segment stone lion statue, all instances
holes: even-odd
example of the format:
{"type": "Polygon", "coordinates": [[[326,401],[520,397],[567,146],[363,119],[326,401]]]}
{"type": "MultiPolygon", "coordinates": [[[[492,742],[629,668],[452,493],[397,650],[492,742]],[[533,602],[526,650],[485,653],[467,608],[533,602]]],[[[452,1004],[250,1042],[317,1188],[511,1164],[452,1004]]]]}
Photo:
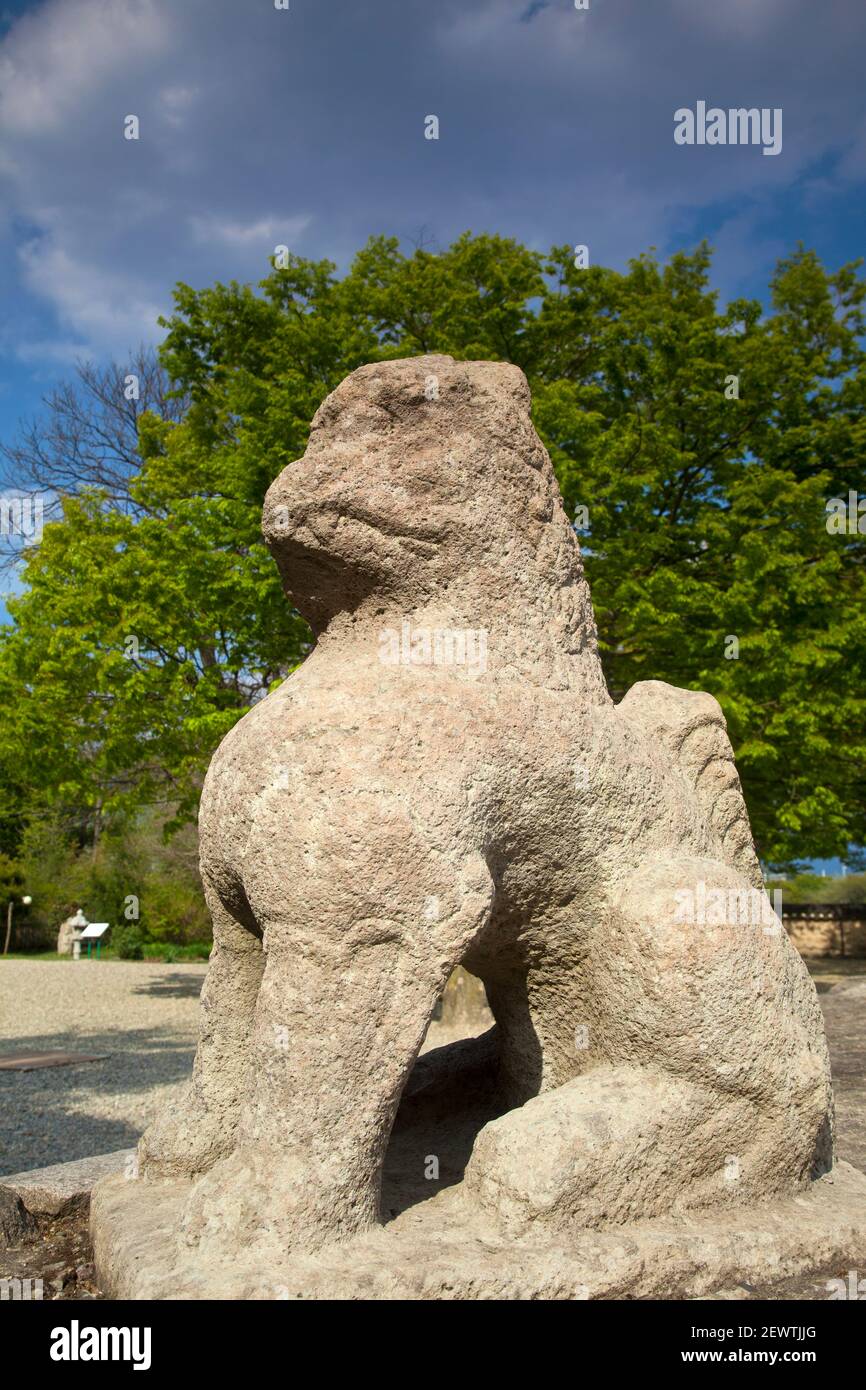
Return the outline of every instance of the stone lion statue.
{"type": "Polygon", "coordinates": [[[191,1178],[181,1240],[227,1257],[248,1246],[318,1249],[378,1223],[381,1167],[397,1107],[449,973],[460,963],[483,981],[497,1026],[490,1038],[500,1111],[477,1135],[464,1178],[465,1197],[507,1223],[604,1228],[703,1207],[748,1203],[799,1190],[833,1164],[832,1096],[822,1019],[809,975],[767,903],[724,719],[712,696],[644,681],[614,705],[602,674],[588,584],[549,458],[531,422],[529,387],[516,366],[430,356],[365,365],[348,376],[316,412],[305,457],[285,468],[266,494],[262,527],[290,597],[317,639],[306,662],[234,727],[213,756],[200,803],[201,869],[215,929],[192,1084],[142,1138],[139,1161],[145,1178],[191,1178]]]}

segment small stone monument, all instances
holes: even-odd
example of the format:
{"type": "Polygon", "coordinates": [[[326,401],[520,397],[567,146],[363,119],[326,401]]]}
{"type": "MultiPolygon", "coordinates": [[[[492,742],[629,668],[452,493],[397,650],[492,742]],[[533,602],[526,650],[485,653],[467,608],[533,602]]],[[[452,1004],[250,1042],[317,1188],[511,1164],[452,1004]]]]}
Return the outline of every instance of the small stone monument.
{"type": "Polygon", "coordinates": [[[647,680],[614,704],[603,677],[588,583],[548,456],[531,423],[528,384],[516,366],[435,356],[364,365],[320,405],[303,459],[285,468],[267,493],[262,526],[290,597],[317,637],[309,659],[230,731],[211,761],[201,800],[201,868],[215,931],[192,1082],[142,1137],[137,1170],[98,1185],[91,1208],[96,1259],[105,1292],[116,1297],[616,1297],[698,1294],[727,1281],[762,1280],[866,1253],[866,1177],[834,1159],[833,1100],[821,1012],[810,977],[767,900],[723,716],[712,696],[647,680]],[[436,1001],[458,963],[484,982],[496,1027],[416,1060],[436,1001]]]}
{"type": "Polygon", "coordinates": [[[80,939],[81,932],[87,925],[87,919],[79,906],[74,915],[66,919],[59,928],[57,943],[57,953],[63,955],[72,955],[74,951],[74,943],[80,939]]]}

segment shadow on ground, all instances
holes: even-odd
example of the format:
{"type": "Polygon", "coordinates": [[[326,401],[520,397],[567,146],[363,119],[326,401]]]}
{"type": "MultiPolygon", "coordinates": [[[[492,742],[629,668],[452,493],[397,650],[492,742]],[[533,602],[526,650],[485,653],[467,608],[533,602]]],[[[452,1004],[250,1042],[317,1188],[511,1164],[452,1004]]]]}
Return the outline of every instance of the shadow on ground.
{"type": "Polygon", "coordinates": [[[146,983],[132,991],[135,995],[174,998],[199,998],[203,984],[204,976],[178,972],[158,977],[153,977],[146,983]]]}
{"type": "Polygon", "coordinates": [[[169,1029],[135,1029],[120,1032],[115,1030],[30,1035],[22,1043],[3,1042],[1,1055],[58,1051],[102,1054],[105,1060],[20,1072],[0,1070],[0,1175],[134,1146],[145,1125],[132,1122],[127,1114],[111,1115],[112,1097],[116,1097],[119,1111],[129,1096],[154,1094],[154,1107],[158,1107],[160,1089],[188,1079],[192,1068],[194,1045],[179,1043],[169,1029]],[[99,1105],[88,1110],[87,1092],[98,1095],[99,1105]]]}

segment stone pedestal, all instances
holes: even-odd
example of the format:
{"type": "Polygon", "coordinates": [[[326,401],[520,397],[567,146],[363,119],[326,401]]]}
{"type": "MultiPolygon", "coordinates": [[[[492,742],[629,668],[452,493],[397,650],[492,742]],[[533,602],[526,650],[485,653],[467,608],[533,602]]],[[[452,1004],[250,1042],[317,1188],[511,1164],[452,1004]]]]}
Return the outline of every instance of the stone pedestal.
{"type": "Polygon", "coordinates": [[[845,1162],[795,1195],[757,1205],[685,1214],[599,1230],[582,1230],[578,1222],[557,1230],[542,1220],[518,1229],[481,1206],[461,1174],[476,1133],[497,1108],[480,1084],[470,1045],[456,1044],[433,1052],[418,1064],[404,1100],[386,1158],[382,1198],[383,1226],[316,1252],[286,1251],[262,1261],[254,1243],[230,1262],[205,1257],[182,1241],[183,1216],[192,1185],[117,1175],[99,1183],[92,1195],[91,1218],[99,1285],[108,1296],[124,1299],[536,1299],[689,1298],[742,1283],[760,1286],[818,1269],[866,1267],[866,1176],[845,1162]],[[438,1177],[429,1176],[433,1154],[438,1159],[438,1177]]]}

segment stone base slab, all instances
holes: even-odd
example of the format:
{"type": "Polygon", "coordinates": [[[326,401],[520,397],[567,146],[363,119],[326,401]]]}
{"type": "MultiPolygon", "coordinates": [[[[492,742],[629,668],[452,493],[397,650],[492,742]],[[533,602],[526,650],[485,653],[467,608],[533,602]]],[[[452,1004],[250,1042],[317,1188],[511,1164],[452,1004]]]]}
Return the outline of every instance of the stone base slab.
{"type": "Polygon", "coordinates": [[[93,1186],[103,1177],[121,1171],[134,1154],[132,1150],[123,1150],[21,1173],[0,1177],[0,1243],[7,1247],[16,1246],[36,1229],[38,1216],[65,1216],[86,1211],[93,1186]]]}
{"type": "Polygon", "coordinates": [[[314,1254],[288,1254],[282,1264],[264,1267],[252,1252],[231,1268],[197,1258],[196,1251],[179,1247],[176,1234],[188,1185],[109,1177],[98,1184],[91,1198],[91,1225],[99,1283],[109,1297],[128,1299],[336,1299],[381,1300],[697,1298],[736,1283],[766,1284],[823,1268],[866,1261],[866,1175],[843,1162],[800,1195],[755,1208],[685,1216],[603,1231],[576,1230],[571,1236],[545,1229],[512,1239],[485,1222],[458,1184],[408,1208],[385,1226],[314,1254]]]}
{"type": "Polygon", "coordinates": [[[12,1175],[0,1177],[0,1192],[13,1195],[19,1199],[27,1211],[35,1215],[63,1216],[86,1209],[92,1189],[99,1180],[109,1175],[120,1172],[134,1159],[134,1150],[124,1149],[12,1175]]]}

